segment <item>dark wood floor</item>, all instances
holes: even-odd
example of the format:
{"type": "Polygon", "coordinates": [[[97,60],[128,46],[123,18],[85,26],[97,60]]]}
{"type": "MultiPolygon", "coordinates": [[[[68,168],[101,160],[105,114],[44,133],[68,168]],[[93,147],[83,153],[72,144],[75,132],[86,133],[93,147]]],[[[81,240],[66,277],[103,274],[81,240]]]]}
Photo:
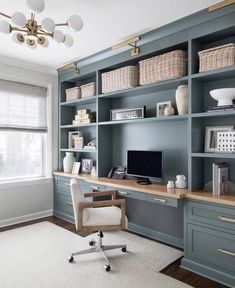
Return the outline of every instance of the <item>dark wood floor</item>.
{"type": "MultiPolygon", "coordinates": [[[[163,273],[171,277],[179,280],[193,287],[198,288],[228,288],[228,287],[208,279],[200,276],[194,273],[188,271],[184,269],[180,268],[180,260],[177,260],[161,271],[161,273],[163,273]]],[[[44,221],[48,221],[66,229],[72,232],[76,233],[75,227],[74,224],[65,221],[52,216],[53,217],[49,217],[37,220],[27,222],[2,228],[0,228],[0,232],[5,231],[16,228],[44,221]]]]}

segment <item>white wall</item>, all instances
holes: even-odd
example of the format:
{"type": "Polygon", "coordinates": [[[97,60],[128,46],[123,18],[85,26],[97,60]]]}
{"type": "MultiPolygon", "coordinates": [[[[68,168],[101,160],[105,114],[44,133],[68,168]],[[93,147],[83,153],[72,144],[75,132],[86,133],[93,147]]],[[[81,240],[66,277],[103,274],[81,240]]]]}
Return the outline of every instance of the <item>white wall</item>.
{"type": "MultiPolygon", "coordinates": [[[[10,183],[0,183],[0,227],[3,226],[25,221],[50,215],[52,215],[53,205],[53,178],[37,181],[10,183]]],[[[51,165],[50,170],[53,171],[57,169],[58,165],[57,161],[58,145],[58,131],[57,127],[58,121],[58,81],[56,73],[53,74],[45,72],[36,71],[37,67],[34,70],[31,66],[30,69],[23,67],[24,63],[9,61],[11,65],[4,63],[0,63],[0,79],[3,79],[28,83],[32,84],[45,86],[48,87],[51,92],[51,102],[49,106],[50,111],[48,120],[51,128],[48,132],[51,136],[51,145],[52,149],[48,158],[51,165]]]]}

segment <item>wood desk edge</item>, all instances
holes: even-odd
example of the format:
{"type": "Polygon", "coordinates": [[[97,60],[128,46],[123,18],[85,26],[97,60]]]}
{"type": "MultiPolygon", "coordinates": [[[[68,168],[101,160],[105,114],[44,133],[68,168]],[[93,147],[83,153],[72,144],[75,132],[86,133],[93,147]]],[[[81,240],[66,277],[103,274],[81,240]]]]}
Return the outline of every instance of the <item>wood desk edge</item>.
{"type": "Polygon", "coordinates": [[[141,186],[131,179],[122,180],[112,179],[104,177],[93,177],[90,175],[74,175],[70,173],[58,172],[53,172],[53,175],[71,178],[76,178],[85,181],[89,183],[101,185],[108,185],[115,188],[136,191],[142,193],[146,193],[152,195],[156,195],[173,198],[179,199],[183,199],[183,198],[208,202],[220,204],[229,205],[235,206],[235,196],[229,195],[213,196],[212,193],[208,192],[199,191],[195,192],[190,192],[186,189],[167,189],[166,185],[162,184],[156,184],[141,186]],[[128,185],[127,183],[128,180],[128,185]]]}

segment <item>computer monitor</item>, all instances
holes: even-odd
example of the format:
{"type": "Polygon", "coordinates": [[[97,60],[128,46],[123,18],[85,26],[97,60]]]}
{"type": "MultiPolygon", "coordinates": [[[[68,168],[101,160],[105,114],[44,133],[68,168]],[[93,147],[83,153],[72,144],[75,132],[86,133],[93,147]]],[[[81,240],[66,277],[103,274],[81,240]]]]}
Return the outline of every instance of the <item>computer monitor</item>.
{"type": "Polygon", "coordinates": [[[137,179],[137,183],[145,185],[147,184],[151,184],[150,180],[148,179],[162,180],[163,178],[163,152],[161,151],[146,151],[128,150],[127,153],[127,174],[130,176],[135,176],[139,179],[137,179]]]}

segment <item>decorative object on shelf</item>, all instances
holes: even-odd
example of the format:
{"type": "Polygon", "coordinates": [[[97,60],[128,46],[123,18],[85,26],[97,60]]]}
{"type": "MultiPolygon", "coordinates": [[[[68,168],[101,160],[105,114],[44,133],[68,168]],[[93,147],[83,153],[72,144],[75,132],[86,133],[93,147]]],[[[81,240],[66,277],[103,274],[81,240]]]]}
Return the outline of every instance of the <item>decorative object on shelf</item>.
{"type": "Polygon", "coordinates": [[[93,166],[93,160],[91,159],[82,159],[82,173],[89,174],[90,174],[93,166]]]}
{"type": "Polygon", "coordinates": [[[221,162],[223,163],[213,163],[212,168],[212,191],[214,196],[224,195],[227,189],[226,184],[227,186],[228,178],[229,166],[227,163],[221,162]]]}
{"type": "Polygon", "coordinates": [[[235,98],[235,88],[221,88],[223,89],[219,89],[211,90],[210,93],[211,97],[217,101],[218,101],[218,104],[216,104],[220,107],[225,106],[231,106],[233,105],[233,101],[235,98]]]}
{"type": "Polygon", "coordinates": [[[72,171],[73,165],[76,160],[74,156],[74,153],[72,152],[67,152],[65,153],[66,155],[63,160],[63,168],[65,173],[71,173],[72,171]]]}
{"type": "Polygon", "coordinates": [[[137,47],[137,41],[141,40],[140,39],[140,36],[136,36],[132,38],[120,43],[113,46],[112,49],[113,50],[119,49],[128,45],[132,47],[131,52],[131,56],[135,56],[139,54],[140,53],[140,49],[141,48],[137,47]]]}
{"type": "Polygon", "coordinates": [[[204,50],[198,52],[199,58],[199,72],[203,72],[218,69],[235,65],[235,44],[231,43],[225,45],[219,46],[204,50]]]}
{"type": "Polygon", "coordinates": [[[165,80],[167,80],[181,77],[186,75],[187,67],[186,57],[186,53],[182,50],[176,50],[167,53],[146,59],[139,62],[139,84],[144,85],[165,80]]]}
{"type": "Polygon", "coordinates": [[[82,136],[82,132],[80,131],[70,131],[72,132],[68,132],[68,148],[71,149],[75,149],[75,139],[76,137],[80,137],[82,136]]]}
{"type": "Polygon", "coordinates": [[[91,170],[91,175],[92,177],[96,177],[96,166],[93,166],[91,170]]]}
{"type": "Polygon", "coordinates": [[[167,101],[163,102],[160,102],[156,103],[156,116],[159,117],[164,116],[164,112],[167,107],[171,106],[171,101],[167,101]]]}
{"type": "Polygon", "coordinates": [[[23,13],[19,12],[14,13],[10,16],[0,12],[0,15],[6,18],[11,19],[12,25],[4,20],[0,21],[0,32],[7,34],[14,32],[13,39],[17,44],[21,44],[25,43],[29,48],[34,49],[36,48],[38,43],[42,47],[47,48],[49,44],[48,38],[52,39],[58,43],[63,43],[67,47],[71,47],[73,44],[73,39],[71,35],[66,33],[65,35],[61,30],[56,30],[56,27],[63,26],[68,26],[70,30],[75,31],[80,31],[83,26],[83,22],[81,17],[77,15],[73,15],[69,17],[67,21],[63,23],[55,24],[51,18],[47,17],[42,20],[39,25],[35,18],[35,13],[41,13],[44,9],[44,0],[27,0],[26,2],[29,9],[31,9],[34,13],[32,13],[30,19],[27,19],[23,13]]]}
{"type": "Polygon", "coordinates": [[[126,120],[137,119],[141,119],[145,117],[146,106],[142,106],[144,107],[137,108],[133,108],[127,109],[128,108],[116,109],[112,109],[110,112],[110,119],[111,121],[126,120]]]}
{"type": "Polygon", "coordinates": [[[121,68],[107,72],[101,74],[102,80],[102,93],[106,93],[114,91],[136,87],[138,84],[137,66],[127,66],[122,68],[121,68]]]}
{"type": "Polygon", "coordinates": [[[174,181],[168,181],[167,186],[167,188],[171,189],[175,188],[175,186],[174,181]]]}
{"type": "Polygon", "coordinates": [[[220,152],[235,152],[235,131],[231,132],[218,132],[217,135],[217,151],[220,152]]]}
{"type": "Polygon", "coordinates": [[[72,170],[72,174],[79,174],[79,173],[81,162],[74,162],[72,170]]]}
{"type": "Polygon", "coordinates": [[[209,106],[207,112],[212,112],[227,111],[235,111],[235,104],[231,104],[233,105],[216,106],[209,106]]]}
{"type": "Polygon", "coordinates": [[[178,113],[179,115],[183,115],[188,114],[188,85],[179,85],[176,90],[175,96],[176,100],[176,102],[178,113]]]}
{"type": "Polygon", "coordinates": [[[66,94],[66,101],[71,101],[76,100],[81,98],[81,91],[80,87],[72,87],[74,88],[70,88],[65,90],[66,94]]]}
{"type": "Polygon", "coordinates": [[[72,121],[72,123],[73,125],[86,124],[94,122],[94,118],[93,115],[89,109],[79,109],[81,110],[77,110],[77,114],[75,116],[75,120],[72,121]]]}
{"type": "Polygon", "coordinates": [[[84,137],[79,136],[75,136],[74,143],[75,141],[75,147],[73,148],[77,149],[82,150],[84,146],[84,137]]]}
{"type": "Polygon", "coordinates": [[[234,126],[230,125],[232,126],[210,126],[206,127],[205,140],[205,152],[216,152],[217,150],[217,133],[220,132],[232,132],[234,128],[234,126]]]}
{"type": "Polygon", "coordinates": [[[96,87],[95,82],[91,82],[93,83],[84,84],[86,85],[81,85],[81,98],[87,98],[95,95],[96,93],[96,87]]]}
{"type": "Polygon", "coordinates": [[[86,145],[84,146],[84,150],[95,150],[96,148],[96,140],[95,139],[91,141],[86,145]]]}
{"type": "Polygon", "coordinates": [[[168,116],[175,115],[175,110],[171,104],[165,108],[164,112],[164,116],[168,116]]]}
{"type": "Polygon", "coordinates": [[[186,177],[183,175],[178,175],[176,176],[175,187],[178,188],[182,188],[182,189],[187,187],[186,177]]]}

